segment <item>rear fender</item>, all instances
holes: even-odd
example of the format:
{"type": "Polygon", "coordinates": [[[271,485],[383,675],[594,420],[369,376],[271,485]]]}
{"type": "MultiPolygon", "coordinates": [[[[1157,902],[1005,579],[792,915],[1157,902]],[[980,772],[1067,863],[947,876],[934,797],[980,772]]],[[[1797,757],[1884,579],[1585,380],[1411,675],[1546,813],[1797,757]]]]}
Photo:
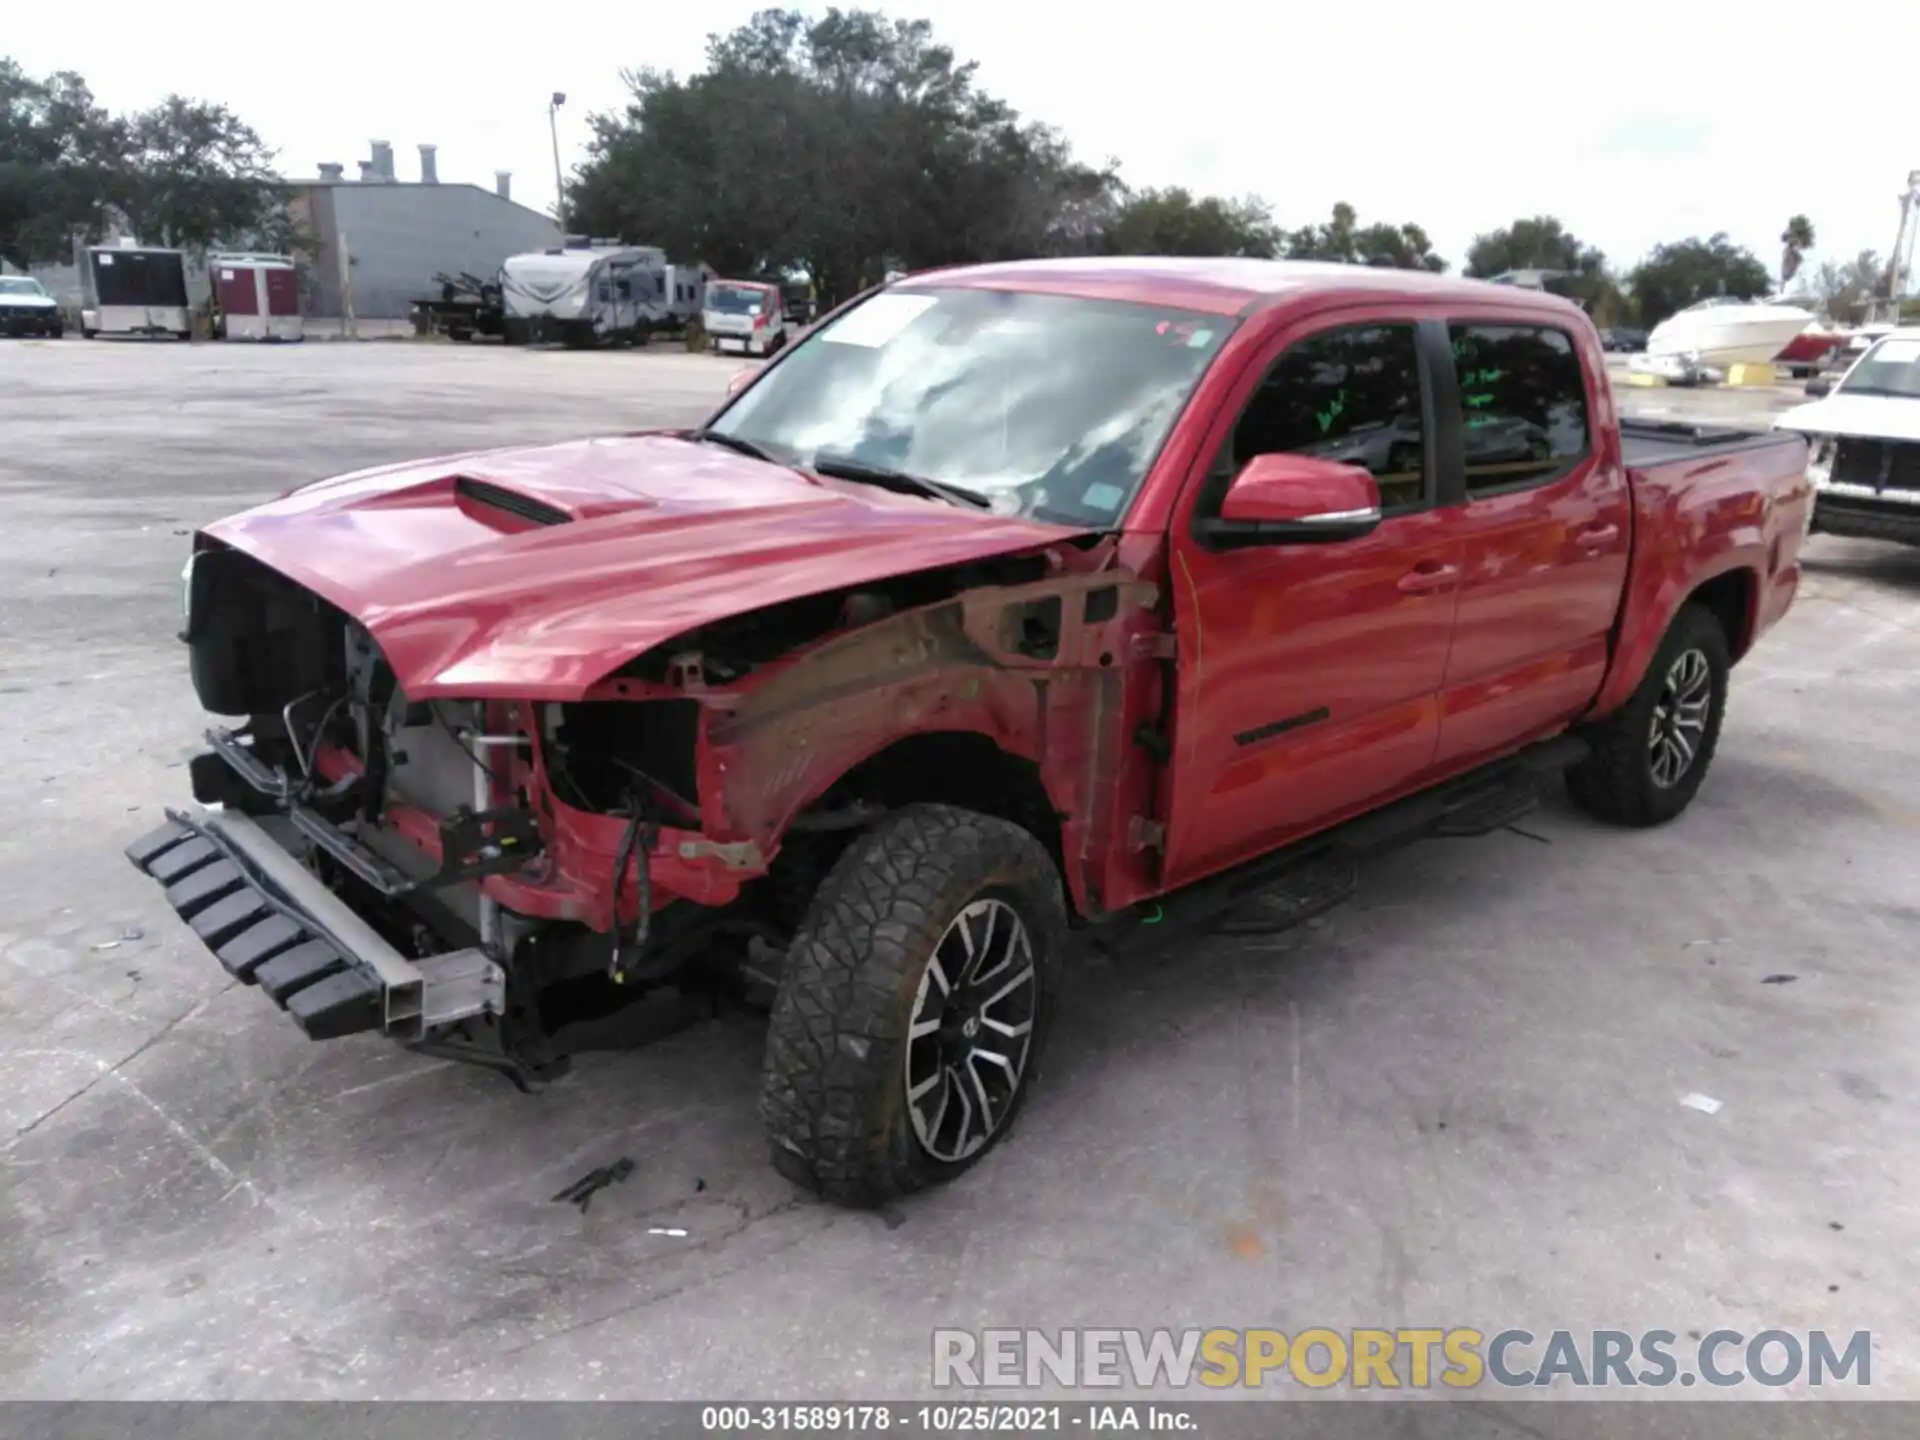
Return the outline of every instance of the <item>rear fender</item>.
{"type": "Polygon", "coordinates": [[[1743,600],[1729,632],[1729,650],[1736,659],[1746,651],[1753,637],[1755,617],[1753,597],[1759,593],[1759,568],[1742,556],[1733,556],[1711,570],[1666,574],[1643,593],[1630,580],[1614,650],[1614,659],[1587,719],[1603,717],[1626,703],[1640,685],[1660,645],[1681,608],[1698,595],[1733,575],[1743,578],[1743,600]]]}

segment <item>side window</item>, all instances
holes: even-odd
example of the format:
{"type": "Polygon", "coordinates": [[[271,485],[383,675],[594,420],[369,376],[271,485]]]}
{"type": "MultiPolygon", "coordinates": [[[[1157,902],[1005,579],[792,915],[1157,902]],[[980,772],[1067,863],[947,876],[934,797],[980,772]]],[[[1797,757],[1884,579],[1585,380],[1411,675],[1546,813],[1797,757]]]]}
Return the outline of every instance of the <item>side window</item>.
{"type": "Polygon", "coordinates": [[[1461,397],[1465,483],[1469,497],[1537,485],[1568,473],[1590,450],[1582,364],[1568,334],[1549,327],[1454,324],[1449,331],[1461,397]]]}
{"type": "Polygon", "coordinates": [[[1413,326],[1397,324],[1342,328],[1313,335],[1294,344],[1277,359],[1248,403],[1202,499],[1203,513],[1216,509],[1228,483],[1250,458],[1259,454],[1290,452],[1365,466],[1377,478],[1384,514],[1405,513],[1424,504],[1424,428],[1419,366],[1413,326]]]}

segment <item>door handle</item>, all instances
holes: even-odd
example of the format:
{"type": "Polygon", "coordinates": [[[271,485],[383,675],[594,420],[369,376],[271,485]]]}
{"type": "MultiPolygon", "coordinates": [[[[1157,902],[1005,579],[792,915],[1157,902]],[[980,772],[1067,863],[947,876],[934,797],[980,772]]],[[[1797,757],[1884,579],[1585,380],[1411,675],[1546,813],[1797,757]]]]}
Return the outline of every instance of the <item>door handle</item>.
{"type": "Polygon", "coordinates": [[[1621,531],[1617,524],[1608,523],[1591,527],[1579,533],[1579,540],[1582,545],[1591,548],[1600,548],[1611,544],[1619,538],[1621,531]]]}
{"type": "Polygon", "coordinates": [[[1396,586],[1403,593],[1414,594],[1430,592],[1448,586],[1458,575],[1458,568],[1448,563],[1426,562],[1401,577],[1396,586]]]}

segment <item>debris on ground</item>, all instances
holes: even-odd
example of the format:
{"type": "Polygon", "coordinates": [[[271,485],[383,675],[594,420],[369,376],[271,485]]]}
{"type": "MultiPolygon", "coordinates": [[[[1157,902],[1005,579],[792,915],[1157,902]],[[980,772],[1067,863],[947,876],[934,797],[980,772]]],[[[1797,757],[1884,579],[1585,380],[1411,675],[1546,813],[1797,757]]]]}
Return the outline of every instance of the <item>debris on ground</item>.
{"type": "Polygon", "coordinates": [[[1722,1107],[1722,1102],[1712,1097],[1695,1092],[1682,1097],[1680,1102],[1683,1106],[1697,1110],[1709,1115],[1716,1114],[1722,1107]]]}
{"type": "Polygon", "coordinates": [[[635,1163],[629,1158],[623,1157],[611,1164],[593,1170],[552,1198],[553,1203],[565,1202],[575,1204],[582,1214],[587,1212],[592,1196],[600,1190],[624,1181],[634,1173],[635,1163]]]}
{"type": "Polygon", "coordinates": [[[1797,980],[1798,976],[1791,973],[1778,973],[1768,975],[1762,979],[1761,983],[1771,985],[1783,985],[1797,980]]]}
{"type": "Polygon", "coordinates": [[[1685,948],[1696,948],[1731,943],[1732,937],[1717,937],[1715,938],[1698,939],[1685,942],[1685,948]]]}
{"type": "Polygon", "coordinates": [[[674,1227],[649,1227],[647,1234],[654,1235],[682,1238],[688,1237],[689,1233],[686,1229],[674,1227]]]}

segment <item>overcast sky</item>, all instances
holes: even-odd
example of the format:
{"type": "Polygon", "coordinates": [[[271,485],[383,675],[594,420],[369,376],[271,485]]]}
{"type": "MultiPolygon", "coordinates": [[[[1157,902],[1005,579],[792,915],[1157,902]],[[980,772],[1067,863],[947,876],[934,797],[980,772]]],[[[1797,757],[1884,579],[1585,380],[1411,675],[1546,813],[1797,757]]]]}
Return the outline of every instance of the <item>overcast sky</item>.
{"type": "MultiPolygon", "coordinates": [[[[1344,198],[1367,220],[1419,221],[1457,267],[1473,234],[1526,214],[1553,213],[1624,267],[1658,241],[1723,229],[1775,266],[1782,224],[1796,210],[1815,220],[1822,258],[1892,248],[1906,173],[1920,166],[1920,107],[1896,68],[1920,51],[1920,3],[1840,0],[1809,7],[1688,0],[1562,8],[1488,0],[1304,3],[1300,0],[1087,4],[1069,0],[914,0],[889,12],[929,18],[990,91],[1063,130],[1084,159],[1119,158],[1129,183],[1264,195],[1286,225],[1317,221],[1344,198]]],[[[489,184],[496,169],[512,170],[515,198],[550,209],[555,189],[545,101],[560,89],[562,163],[582,156],[589,112],[622,103],[621,66],[699,69],[706,33],[739,23],[756,3],[635,4],[628,0],[459,7],[420,0],[339,0],[302,8],[157,11],[122,0],[94,0],[81,11],[48,3],[7,5],[0,46],[32,72],[79,69],[110,108],[139,108],[169,90],[228,102],[278,150],[283,173],[310,176],[320,161],[343,161],[351,177],[374,137],[393,143],[401,179],[418,178],[417,143],[438,144],[440,178],[489,184]]]]}

